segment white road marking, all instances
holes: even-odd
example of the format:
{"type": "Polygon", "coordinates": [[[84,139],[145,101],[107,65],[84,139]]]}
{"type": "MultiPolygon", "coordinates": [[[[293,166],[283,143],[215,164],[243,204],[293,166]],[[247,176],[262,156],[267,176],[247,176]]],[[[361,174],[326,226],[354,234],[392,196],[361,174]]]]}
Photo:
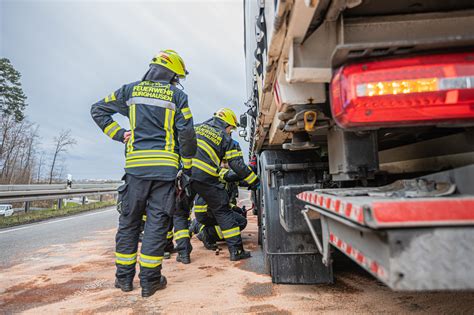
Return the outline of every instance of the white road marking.
{"type": "Polygon", "coordinates": [[[78,217],[92,216],[93,215],[104,213],[104,212],[115,211],[115,208],[105,210],[81,215],[76,215],[71,217],[60,219],[50,221],[34,223],[33,224],[29,224],[26,226],[10,229],[4,231],[0,231],[0,234],[17,231],[40,225],[44,225],[54,223],[75,219],[78,217]]]}

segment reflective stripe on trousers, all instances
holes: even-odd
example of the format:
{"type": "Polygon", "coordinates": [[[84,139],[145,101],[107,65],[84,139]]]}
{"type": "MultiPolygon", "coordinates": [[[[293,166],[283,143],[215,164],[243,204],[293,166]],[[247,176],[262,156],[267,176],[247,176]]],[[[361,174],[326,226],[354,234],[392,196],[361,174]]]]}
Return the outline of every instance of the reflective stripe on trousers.
{"type": "Polygon", "coordinates": [[[115,252],[116,259],[115,260],[116,264],[125,265],[131,265],[136,263],[137,255],[137,253],[127,254],[126,254],[115,252]]]}
{"type": "MultiPolygon", "coordinates": [[[[223,240],[221,239],[224,239],[224,235],[220,227],[216,225],[215,228],[216,231],[219,238],[219,239],[223,240]]],[[[240,235],[240,231],[239,229],[239,233],[240,235]]]]}
{"type": "Polygon", "coordinates": [[[189,233],[189,229],[185,229],[177,231],[174,234],[174,239],[177,240],[184,238],[188,238],[190,237],[189,233]]]}
{"type": "Polygon", "coordinates": [[[196,212],[199,213],[203,213],[207,212],[207,205],[196,205],[195,204],[194,209],[195,214],[196,212]]]}
{"type": "Polygon", "coordinates": [[[154,256],[146,255],[141,253],[140,256],[139,262],[142,267],[153,268],[155,268],[161,265],[163,258],[163,256],[154,256]]]}
{"type": "Polygon", "coordinates": [[[233,237],[238,236],[242,233],[240,233],[240,228],[238,227],[237,227],[230,229],[226,230],[222,230],[222,234],[225,239],[226,239],[233,237]]]}

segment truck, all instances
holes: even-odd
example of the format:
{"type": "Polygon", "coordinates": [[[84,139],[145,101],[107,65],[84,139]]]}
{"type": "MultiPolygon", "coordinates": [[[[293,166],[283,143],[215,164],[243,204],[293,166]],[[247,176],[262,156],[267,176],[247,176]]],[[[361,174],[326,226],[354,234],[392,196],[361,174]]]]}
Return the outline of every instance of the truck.
{"type": "Polygon", "coordinates": [[[253,195],[259,228],[259,240],[268,270],[274,283],[314,284],[334,282],[333,263],[345,255],[393,290],[421,291],[430,290],[474,290],[474,32],[474,2],[469,0],[446,1],[442,0],[244,0],[244,27],[247,100],[240,121],[243,128],[239,133],[249,144],[249,159],[256,160],[261,186],[253,195]]]}

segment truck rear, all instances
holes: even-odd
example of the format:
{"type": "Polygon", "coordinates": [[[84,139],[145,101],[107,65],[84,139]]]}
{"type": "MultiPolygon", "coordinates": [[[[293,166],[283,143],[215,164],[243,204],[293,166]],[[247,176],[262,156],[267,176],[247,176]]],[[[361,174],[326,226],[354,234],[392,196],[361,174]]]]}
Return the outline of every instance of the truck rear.
{"type": "Polygon", "coordinates": [[[474,98],[474,1],[456,1],[306,0],[244,1],[246,70],[248,93],[247,109],[240,119],[245,128],[240,134],[250,142],[250,159],[256,159],[262,186],[254,195],[259,223],[259,240],[264,251],[266,265],[275,283],[333,283],[332,263],[341,252],[394,290],[474,289],[474,98]]]}

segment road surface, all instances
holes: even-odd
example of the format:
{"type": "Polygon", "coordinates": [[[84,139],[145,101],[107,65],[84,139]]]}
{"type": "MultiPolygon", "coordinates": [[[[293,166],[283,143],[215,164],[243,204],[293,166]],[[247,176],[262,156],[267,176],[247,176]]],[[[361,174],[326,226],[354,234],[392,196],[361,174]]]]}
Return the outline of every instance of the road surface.
{"type": "Polygon", "coordinates": [[[52,245],[60,245],[65,246],[69,244],[77,242],[102,230],[115,228],[118,214],[112,207],[108,209],[85,213],[73,216],[46,221],[0,230],[0,267],[6,267],[18,263],[27,258],[31,258],[28,254],[52,245]]]}
{"type": "Polygon", "coordinates": [[[137,280],[134,292],[124,293],[114,288],[114,240],[116,213],[112,210],[106,210],[0,231],[1,249],[6,262],[0,270],[0,313],[55,314],[71,313],[90,314],[100,313],[129,314],[295,314],[344,313],[392,314],[409,313],[429,314],[446,313],[474,314],[474,293],[405,293],[393,292],[352,263],[348,263],[336,266],[336,283],[332,285],[274,285],[264,271],[261,253],[256,245],[257,233],[255,217],[251,217],[248,228],[243,233],[245,247],[253,251],[253,258],[242,262],[230,262],[224,245],[219,255],[204,249],[198,240],[193,238],[192,264],[188,265],[177,264],[174,257],[164,262],[163,272],[168,278],[168,287],[147,299],[141,298],[137,280]],[[11,245],[4,245],[6,239],[11,245]]]}

